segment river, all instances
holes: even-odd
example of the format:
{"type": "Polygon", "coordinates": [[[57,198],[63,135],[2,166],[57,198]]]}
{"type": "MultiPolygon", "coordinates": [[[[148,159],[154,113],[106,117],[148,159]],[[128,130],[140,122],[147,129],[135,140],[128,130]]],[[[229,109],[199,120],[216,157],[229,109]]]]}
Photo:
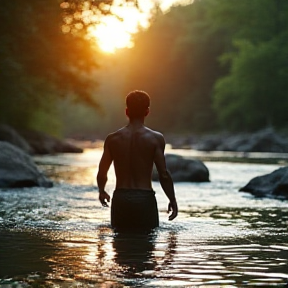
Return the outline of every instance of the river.
{"type": "MultiPolygon", "coordinates": [[[[158,182],[153,182],[159,209],[160,227],[149,234],[115,234],[109,224],[109,208],[103,208],[98,201],[95,176],[102,149],[92,149],[80,154],[71,154],[35,157],[35,160],[55,182],[54,188],[0,189],[0,287],[99,287],[103,288],[112,287],[243,287],[288,287],[288,202],[279,199],[257,198],[238,190],[253,177],[269,173],[280,167],[280,164],[260,164],[204,161],[210,172],[210,183],[176,183],[175,187],[180,212],[177,218],[170,222],[166,211],[168,201],[158,182]]],[[[112,194],[115,181],[112,168],[109,173],[107,189],[112,194]]],[[[190,152],[178,150],[178,154],[186,155],[190,152]]]]}

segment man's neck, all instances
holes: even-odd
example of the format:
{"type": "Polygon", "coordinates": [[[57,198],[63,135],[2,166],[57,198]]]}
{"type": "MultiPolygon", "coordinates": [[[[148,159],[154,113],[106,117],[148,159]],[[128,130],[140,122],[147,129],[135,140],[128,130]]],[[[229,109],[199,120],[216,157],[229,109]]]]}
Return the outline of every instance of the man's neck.
{"type": "Polygon", "coordinates": [[[135,128],[143,127],[144,125],[144,118],[136,118],[132,119],[129,119],[128,127],[129,126],[135,128]]]}

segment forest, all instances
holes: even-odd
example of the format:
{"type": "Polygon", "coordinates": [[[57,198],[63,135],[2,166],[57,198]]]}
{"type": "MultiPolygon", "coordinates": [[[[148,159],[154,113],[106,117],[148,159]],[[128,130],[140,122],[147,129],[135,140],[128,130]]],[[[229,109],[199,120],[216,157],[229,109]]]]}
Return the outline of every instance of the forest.
{"type": "MultiPolygon", "coordinates": [[[[62,137],[88,137],[92,135],[100,137],[125,123],[125,96],[133,89],[146,90],[151,96],[151,112],[147,120],[148,125],[165,133],[196,133],[200,134],[223,131],[251,132],[267,127],[271,127],[286,132],[288,124],[288,0],[195,0],[189,5],[172,7],[168,13],[155,12],[150,27],[134,35],[134,48],[121,49],[110,55],[103,54],[85,35],[85,28],[63,32],[63,10],[59,1],[54,0],[43,3],[39,0],[19,1],[2,0],[0,9],[1,31],[0,61],[1,65],[0,90],[0,123],[8,124],[19,129],[26,128],[38,130],[62,137]]],[[[81,0],[69,0],[78,4],[81,0]]]]}

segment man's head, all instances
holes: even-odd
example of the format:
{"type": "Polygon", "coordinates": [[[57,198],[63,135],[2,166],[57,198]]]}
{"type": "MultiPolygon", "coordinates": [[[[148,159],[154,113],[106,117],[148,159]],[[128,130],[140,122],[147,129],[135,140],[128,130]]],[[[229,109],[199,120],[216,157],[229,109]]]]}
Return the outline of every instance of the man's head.
{"type": "Polygon", "coordinates": [[[126,112],[127,116],[131,119],[139,118],[143,118],[148,115],[149,111],[150,103],[150,99],[149,95],[145,92],[144,91],[134,90],[127,95],[126,100],[126,112]]]}

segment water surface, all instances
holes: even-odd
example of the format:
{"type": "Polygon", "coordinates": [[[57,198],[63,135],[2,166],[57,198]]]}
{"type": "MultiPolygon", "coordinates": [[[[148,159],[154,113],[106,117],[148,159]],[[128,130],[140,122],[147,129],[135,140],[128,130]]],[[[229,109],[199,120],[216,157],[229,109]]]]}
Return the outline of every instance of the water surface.
{"type": "MultiPolygon", "coordinates": [[[[287,287],[288,275],[288,202],[279,199],[257,198],[238,190],[253,177],[272,172],[281,165],[216,162],[205,162],[210,172],[211,183],[179,183],[175,184],[180,212],[178,217],[170,223],[166,212],[168,201],[158,182],[153,183],[160,214],[160,227],[149,234],[117,234],[110,228],[109,217],[109,209],[101,207],[95,186],[96,165],[102,151],[94,149],[78,155],[42,156],[34,159],[39,163],[45,163],[45,171],[57,182],[53,188],[0,189],[0,287],[247,287],[287,287]]],[[[115,181],[111,168],[107,189],[112,194],[115,181]]]]}

